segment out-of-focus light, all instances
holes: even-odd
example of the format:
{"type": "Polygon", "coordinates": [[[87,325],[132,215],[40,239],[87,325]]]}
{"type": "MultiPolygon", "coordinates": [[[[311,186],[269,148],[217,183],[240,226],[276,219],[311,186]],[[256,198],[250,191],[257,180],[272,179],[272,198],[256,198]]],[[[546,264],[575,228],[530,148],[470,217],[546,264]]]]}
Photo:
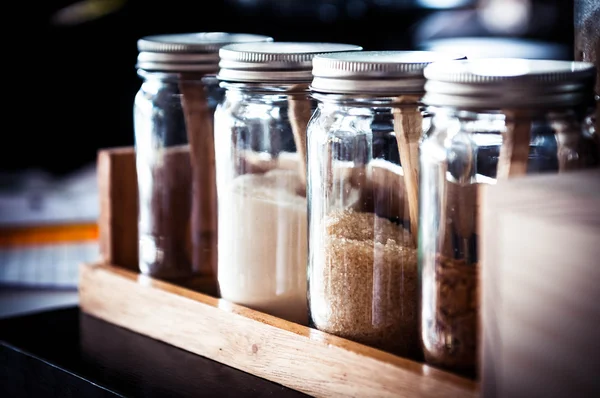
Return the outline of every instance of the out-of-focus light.
{"type": "Polygon", "coordinates": [[[440,9],[448,9],[461,7],[469,5],[474,2],[471,0],[417,0],[418,5],[425,8],[440,9]]]}
{"type": "Polygon", "coordinates": [[[482,7],[479,11],[481,19],[485,26],[493,32],[501,34],[520,34],[526,31],[531,14],[531,5],[529,0],[489,0],[486,5],[482,7]]]}
{"type": "Polygon", "coordinates": [[[84,0],[70,5],[59,10],[51,17],[51,23],[55,25],[75,25],[97,19],[117,11],[125,5],[126,0],[84,0]]]}

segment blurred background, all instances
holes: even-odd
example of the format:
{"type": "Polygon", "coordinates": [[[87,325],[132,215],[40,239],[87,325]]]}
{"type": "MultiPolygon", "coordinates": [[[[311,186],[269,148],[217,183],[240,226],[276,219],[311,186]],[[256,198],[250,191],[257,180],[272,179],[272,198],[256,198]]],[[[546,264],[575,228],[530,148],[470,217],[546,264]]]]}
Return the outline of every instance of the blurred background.
{"type": "Polygon", "coordinates": [[[134,67],[137,53],[136,39],[151,34],[202,31],[218,31],[260,33],[272,36],[278,41],[335,41],[361,45],[368,50],[397,50],[427,48],[453,48],[476,55],[572,58],[573,28],[573,3],[566,0],[222,0],[149,2],[138,0],[50,0],[34,2],[11,2],[9,17],[14,18],[20,32],[9,57],[15,62],[16,77],[10,78],[9,111],[6,122],[15,121],[19,131],[5,135],[1,146],[0,166],[3,171],[40,168],[56,175],[68,173],[93,161],[98,148],[133,144],[132,121],[132,101],[140,83],[134,67]]]}
{"type": "Polygon", "coordinates": [[[7,20],[13,19],[19,31],[8,32],[5,57],[10,74],[6,76],[5,126],[14,126],[3,135],[0,154],[0,315],[14,311],[19,289],[39,288],[60,291],[76,289],[77,263],[94,260],[97,255],[95,222],[98,212],[95,173],[96,152],[102,148],[133,145],[132,102],[140,83],[135,70],[137,38],[152,34],[211,31],[255,33],[270,35],[277,41],[322,41],[358,44],[369,50],[439,49],[463,53],[469,57],[507,57],[573,59],[573,2],[566,0],[223,0],[150,2],[138,0],[49,0],[32,2],[10,2],[3,14],[7,20]]]}

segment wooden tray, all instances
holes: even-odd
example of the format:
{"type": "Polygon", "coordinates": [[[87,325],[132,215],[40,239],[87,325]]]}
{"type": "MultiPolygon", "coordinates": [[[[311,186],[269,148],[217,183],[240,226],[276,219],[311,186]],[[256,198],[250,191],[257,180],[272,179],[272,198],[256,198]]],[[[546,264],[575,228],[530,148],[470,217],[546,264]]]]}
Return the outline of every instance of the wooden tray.
{"type": "Polygon", "coordinates": [[[234,304],[211,294],[212,284],[210,278],[199,278],[187,287],[179,286],[142,275],[136,271],[137,257],[136,243],[131,234],[137,222],[135,212],[131,212],[132,201],[136,199],[133,148],[101,150],[98,157],[101,212],[99,226],[103,262],[96,264],[83,264],[80,269],[79,293],[81,311],[111,323],[316,397],[478,397],[480,388],[477,382],[416,362],[234,304]],[[110,265],[116,257],[128,262],[118,266],[110,265]],[[128,166],[114,167],[119,164],[128,166]]]}

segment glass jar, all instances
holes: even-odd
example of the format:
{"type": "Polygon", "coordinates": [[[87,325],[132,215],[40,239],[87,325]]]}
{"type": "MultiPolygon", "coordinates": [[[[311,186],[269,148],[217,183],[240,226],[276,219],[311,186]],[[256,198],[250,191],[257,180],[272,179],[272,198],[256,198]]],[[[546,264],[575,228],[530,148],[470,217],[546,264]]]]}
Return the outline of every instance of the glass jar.
{"type": "Polygon", "coordinates": [[[218,200],[219,206],[218,229],[218,281],[222,298],[300,324],[307,324],[306,283],[306,263],[307,241],[305,182],[305,128],[315,106],[308,96],[308,85],[311,79],[311,61],[315,54],[334,51],[362,50],[358,46],[333,43],[296,43],[275,42],[231,45],[221,48],[219,77],[225,90],[225,97],[215,112],[215,139],[218,200]]]}
{"type": "Polygon", "coordinates": [[[423,67],[436,60],[460,59],[464,57],[431,52],[377,51],[319,55],[313,61],[312,96],[318,100],[318,106],[308,126],[308,166],[307,193],[309,212],[309,265],[308,272],[310,324],[317,329],[403,356],[421,358],[418,328],[418,303],[419,295],[416,246],[416,224],[418,216],[418,143],[422,135],[423,117],[420,100],[424,91],[423,67]]]}
{"type": "Polygon", "coordinates": [[[557,61],[512,59],[491,59],[439,63],[428,66],[424,72],[427,81],[423,101],[433,115],[431,125],[420,146],[420,173],[419,265],[422,283],[421,335],[426,362],[474,376],[478,371],[480,294],[478,281],[480,248],[478,226],[478,189],[508,178],[540,173],[557,173],[598,166],[599,156],[591,120],[593,106],[594,66],[588,63],[557,61]]]}
{"type": "Polygon", "coordinates": [[[596,68],[596,80],[595,85],[596,103],[595,128],[600,130],[600,29],[598,26],[600,19],[600,2],[596,0],[574,0],[574,61],[592,62],[596,68]]]}
{"type": "Polygon", "coordinates": [[[271,37],[255,35],[208,32],[201,33],[148,36],[138,40],[138,74],[143,81],[134,101],[134,120],[136,163],[139,200],[138,204],[139,268],[141,273],[162,279],[177,280],[199,274],[212,275],[216,260],[216,196],[212,121],[214,109],[223,96],[216,77],[219,47],[233,42],[272,41],[271,37]]]}

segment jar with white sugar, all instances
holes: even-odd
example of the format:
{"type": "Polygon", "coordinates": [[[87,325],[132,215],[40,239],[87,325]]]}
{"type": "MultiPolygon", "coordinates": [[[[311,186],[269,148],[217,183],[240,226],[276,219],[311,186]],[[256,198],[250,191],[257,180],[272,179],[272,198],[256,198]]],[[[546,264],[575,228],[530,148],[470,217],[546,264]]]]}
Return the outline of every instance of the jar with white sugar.
{"type": "Polygon", "coordinates": [[[308,86],[312,78],[312,58],[319,53],[363,50],[360,46],[338,43],[272,42],[228,45],[220,49],[220,71],[217,77],[225,91],[224,100],[218,105],[214,116],[217,193],[218,201],[218,282],[222,298],[296,323],[306,324],[308,319],[306,291],[307,225],[305,142],[305,130],[315,106],[308,93],[308,86]]]}

